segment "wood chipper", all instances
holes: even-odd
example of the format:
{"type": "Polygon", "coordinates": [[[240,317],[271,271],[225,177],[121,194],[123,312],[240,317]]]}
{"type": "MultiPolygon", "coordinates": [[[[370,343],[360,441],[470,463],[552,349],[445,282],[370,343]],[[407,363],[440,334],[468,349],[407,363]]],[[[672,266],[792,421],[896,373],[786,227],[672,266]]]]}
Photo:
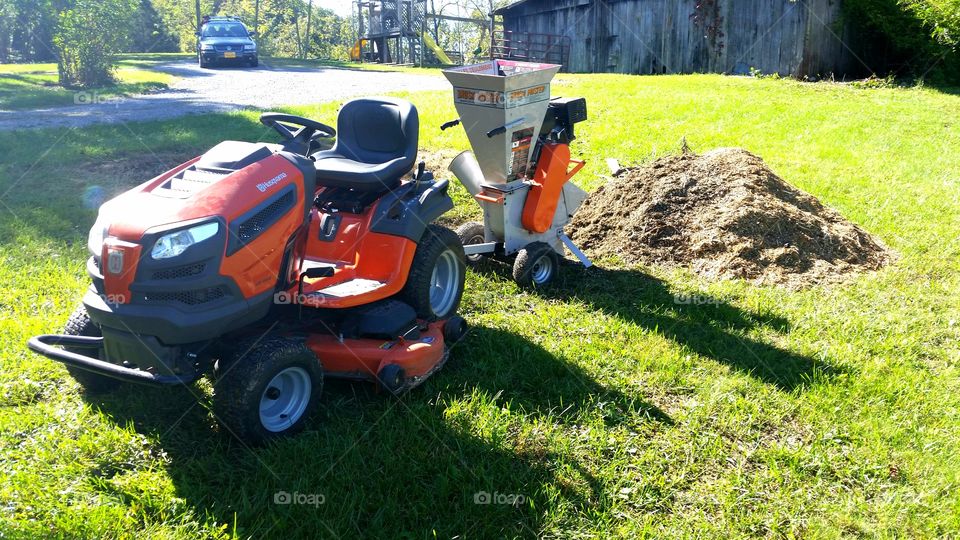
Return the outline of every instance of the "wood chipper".
{"type": "Polygon", "coordinates": [[[473,150],[463,152],[451,162],[450,169],[483,209],[484,223],[466,223],[457,230],[469,261],[475,262],[486,255],[513,261],[513,277],[521,285],[543,286],[557,275],[565,245],[587,268],[592,264],[564,232],[563,228],[586,197],[586,193],[569,180],[584,167],[584,162],[571,159],[569,145],[574,139],[574,125],[587,119],[586,101],[582,98],[550,98],[550,82],[562,66],[558,65],[501,60],[445,70],[444,74],[453,86],[455,103],[460,118],[442,125],[441,130],[462,124],[473,150]]]}

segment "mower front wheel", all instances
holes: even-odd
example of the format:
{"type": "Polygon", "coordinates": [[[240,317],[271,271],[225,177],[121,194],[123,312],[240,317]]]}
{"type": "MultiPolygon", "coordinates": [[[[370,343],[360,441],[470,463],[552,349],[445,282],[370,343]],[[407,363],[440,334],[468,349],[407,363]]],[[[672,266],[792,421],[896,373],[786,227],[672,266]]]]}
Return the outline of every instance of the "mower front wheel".
{"type": "MultiPolygon", "coordinates": [[[[119,380],[101,375],[70,365],[66,365],[66,369],[73,379],[89,394],[103,394],[114,390],[121,384],[119,380]]],[[[63,334],[71,336],[101,337],[102,333],[99,328],[90,318],[84,305],[80,304],[72,313],[65,326],[63,334]]],[[[73,349],[65,347],[67,351],[79,354],[89,354],[91,349],[73,349]]]]}
{"type": "Polygon", "coordinates": [[[515,260],[512,273],[515,281],[523,287],[542,287],[554,280],[558,273],[560,262],[559,257],[552,247],[543,242],[532,242],[519,251],[515,260]]]}
{"type": "Polygon", "coordinates": [[[301,340],[282,338],[267,338],[250,348],[241,346],[237,348],[233,358],[219,361],[215,369],[214,408],[218,421],[233,435],[246,442],[256,444],[301,431],[309,415],[316,408],[323,386],[323,370],[317,357],[301,340]]]}
{"type": "Polygon", "coordinates": [[[464,289],[466,265],[463,248],[456,233],[445,227],[431,224],[424,232],[416,251],[404,288],[399,297],[415,309],[418,317],[430,321],[445,319],[454,314],[459,306],[464,289]]]}
{"type": "Polygon", "coordinates": [[[396,396],[402,394],[405,389],[406,383],[405,371],[398,364],[388,364],[381,369],[377,377],[381,387],[390,393],[396,396]]]}

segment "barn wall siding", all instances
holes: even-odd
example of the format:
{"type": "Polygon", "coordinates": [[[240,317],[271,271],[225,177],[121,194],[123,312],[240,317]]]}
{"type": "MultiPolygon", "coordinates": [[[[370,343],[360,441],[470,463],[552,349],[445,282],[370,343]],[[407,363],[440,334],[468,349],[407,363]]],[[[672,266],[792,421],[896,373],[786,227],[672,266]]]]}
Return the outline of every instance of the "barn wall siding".
{"type": "Polygon", "coordinates": [[[745,73],[754,68],[766,73],[777,73],[787,76],[806,76],[847,73],[851,66],[852,56],[841,40],[844,31],[840,26],[840,0],[716,0],[719,23],[714,40],[702,24],[697,24],[692,18],[698,0],[532,0],[504,12],[504,28],[509,31],[564,35],[571,40],[566,69],[573,72],[614,72],[640,74],[711,72],[745,73]]]}

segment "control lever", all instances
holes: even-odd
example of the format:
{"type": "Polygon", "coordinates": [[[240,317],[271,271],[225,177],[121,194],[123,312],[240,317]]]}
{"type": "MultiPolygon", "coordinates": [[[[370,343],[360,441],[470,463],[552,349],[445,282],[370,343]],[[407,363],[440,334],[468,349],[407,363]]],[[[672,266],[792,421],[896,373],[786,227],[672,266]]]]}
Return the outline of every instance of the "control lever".
{"type": "Polygon", "coordinates": [[[303,288],[305,279],[315,279],[325,277],[332,277],[335,273],[335,268],[328,266],[320,266],[316,267],[312,267],[305,270],[300,274],[298,288],[298,295],[297,300],[299,304],[299,299],[303,297],[303,288]]]}
{"type": "Polygon", "coordinates": [[[453,120],[445,123],[440,126],[440,131],[445,131],[445,130],[456,126],[460,124],[462,120],[458,119],[453,120]]]}
{"type": "Polygon", "coordinates": [[[419,191],[420,183],[425,171],[425,161],[420,161],[417,168],[417,171],[414,177],[415,184],[414,188],[414,192],[419,191]]]}

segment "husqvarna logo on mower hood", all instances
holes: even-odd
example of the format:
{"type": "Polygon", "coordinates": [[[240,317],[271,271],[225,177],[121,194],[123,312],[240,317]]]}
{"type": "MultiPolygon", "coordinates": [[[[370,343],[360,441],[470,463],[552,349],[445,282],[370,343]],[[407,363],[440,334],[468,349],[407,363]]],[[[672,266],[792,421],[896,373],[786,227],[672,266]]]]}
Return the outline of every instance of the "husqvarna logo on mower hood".
{"type": "Polygon", "coordinates": [[[286,173],[281,173],[276,176],[265,182],[260,183],[256,186],[259,191],[264,192],[271,187],[277,184],[281,181],[287,177],[286,173]]]}

